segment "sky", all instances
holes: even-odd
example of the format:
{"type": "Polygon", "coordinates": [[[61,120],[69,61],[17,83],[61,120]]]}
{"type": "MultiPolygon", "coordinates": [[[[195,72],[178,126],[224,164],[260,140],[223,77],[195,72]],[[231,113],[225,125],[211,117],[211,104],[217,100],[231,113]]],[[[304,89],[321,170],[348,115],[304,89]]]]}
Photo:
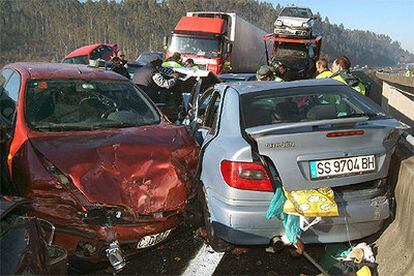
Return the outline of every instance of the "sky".
{"type": "Polygon", "coordinates": [[[338,24],[342,23],[345,28],[352,29],[368,30],[377,33],[386,34],[392,39],[400,42],[402,48],[414,53],[414,0],[320,0],[268,0],[267,2],[284,6],[292,4],[311,8],[314,13],[319,12],[323,19],[327,16],[330,22],[338,24]]]}

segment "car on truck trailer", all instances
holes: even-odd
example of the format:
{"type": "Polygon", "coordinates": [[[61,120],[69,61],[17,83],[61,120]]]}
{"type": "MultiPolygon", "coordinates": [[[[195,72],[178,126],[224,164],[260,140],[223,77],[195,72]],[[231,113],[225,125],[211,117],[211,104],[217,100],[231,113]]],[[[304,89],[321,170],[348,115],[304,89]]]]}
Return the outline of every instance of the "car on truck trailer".
{"type": "Polygon", "coordinates": [[[255,72],[259,66],[266,62],[263,46],[262,37],[266,32],[240,17],[234,13],[208,12],[188,12],[186,16],[182,17],[172,32],[171,37],[163,39],[166,47],[165,55],[167,58],[175,52],[179,52],[184,60],[191,58],[197,64],[200,69],[205,69],[217,74],[228,72],[255,72]]]}

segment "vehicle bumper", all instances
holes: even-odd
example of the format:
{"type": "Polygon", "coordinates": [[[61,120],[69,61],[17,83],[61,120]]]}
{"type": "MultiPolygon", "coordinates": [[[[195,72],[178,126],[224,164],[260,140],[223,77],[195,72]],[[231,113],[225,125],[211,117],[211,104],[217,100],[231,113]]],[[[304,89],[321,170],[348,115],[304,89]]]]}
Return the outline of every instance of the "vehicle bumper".
{"type": "Polygon", "coordinates": [[[297,28],[299,29],[282,26],[283,27],[275,27],[274,29],[274,33],[283,36],[287,36],[304,37],[308,37],[312,34],[310,29],[303,29],[297,28]]]}
{"type": "MultiPolygon", "coordinates": [[[[179,215],[168,218],[162,221],[124,225],[101,226],[93,225],[86,225],[84,230],[82,227],[56,227],[55,243],[66,248],[71,258],[84,260],[90,262],[98,262],[107,261],[106,250],[111,242],[118,241],[122,250],[123,256],[130,256],[138,253],[144,250],[158,246],[159,244],[146,248],[141,249],[137,249],[138,242],[145,236],[156,234],[172,229],[177,229],[183,221],[179,215]],[[94,249],[89,251],[84,249],[85,248],[94,249]],[[86,248],[85,244],[89,245],[86,248]]],[[[174,230],[167,239],[174,235],[174,230]]]]}
{"type": "MultiPolygon", "coordinates": [[[[336,217],[326,217],[302,234],[301,238],[306,243],[331,243],[359,239],[375,233],[381,229],[384,222],[392,213],[393,200],[384,189],[379,189],[375,191],[356,191],[343,196],[345,200],[337,199],[340,216],[336,217]]],[[[269,244],[270,240],[275,236],[282,236],[284,232],[280,218],[274,218],[270,220],[266,220],[267,205],[260,203],[255,206],[251,202],[243,206],[238,205],[236,206],[225,202],[216,197],[212,196],[209,199],[209,209],[212,214],[212,223],[216,234],[223,239],[233,244],[248,245],[252,245],[269,244]]]]}

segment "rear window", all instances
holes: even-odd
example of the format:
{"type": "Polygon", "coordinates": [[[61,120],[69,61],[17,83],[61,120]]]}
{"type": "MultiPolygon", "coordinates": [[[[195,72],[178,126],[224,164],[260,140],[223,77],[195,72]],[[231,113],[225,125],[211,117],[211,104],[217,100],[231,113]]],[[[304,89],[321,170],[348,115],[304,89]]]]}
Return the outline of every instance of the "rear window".
{"type": "Polygon", "coordinates": [[[386,116],[379,107],[369,99],[346,86],[315,86],[313,87],[302,87],[267,91],[259,93],[250,93],[241,95],[241,110],[244,128],[273,124],[284,123],[290,123],[319,120],[367,116],[371,119],[384,118],[386,116]]]}
{"type": "Polygon", "coordinates": [[[26,119],[31,128],[42,131],[88,130],[108,128],[127,127],[155,124],[160,123],[160,117],[153,105],[132,83],[125,81],[103,80],[32,80],[29,83],[26,95],[26,119]]]}

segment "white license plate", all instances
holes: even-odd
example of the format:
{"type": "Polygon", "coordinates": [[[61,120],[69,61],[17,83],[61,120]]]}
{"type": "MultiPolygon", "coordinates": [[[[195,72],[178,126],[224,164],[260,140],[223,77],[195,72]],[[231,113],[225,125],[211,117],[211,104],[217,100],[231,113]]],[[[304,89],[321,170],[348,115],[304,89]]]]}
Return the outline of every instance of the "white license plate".
{"type": "Polygon", "coordinates": [[[158,233],[159,234],[149,235],[144,237],[138,242],[137,247],[138,249],[150,247],[155,245],[166,239],[169,235],[172,230],[173,229],[171,229],[164,232],[158,233]]]}
{"type": "Polygon", "coordinates": [[[367,156],[361,156],[345,158],[334,159],[314,161],[310,161],[310,170],[312,179],[334,176],[342,175],[363,173],[373,171],[376,169],[375,155],[369,155],[367,156]]]}

